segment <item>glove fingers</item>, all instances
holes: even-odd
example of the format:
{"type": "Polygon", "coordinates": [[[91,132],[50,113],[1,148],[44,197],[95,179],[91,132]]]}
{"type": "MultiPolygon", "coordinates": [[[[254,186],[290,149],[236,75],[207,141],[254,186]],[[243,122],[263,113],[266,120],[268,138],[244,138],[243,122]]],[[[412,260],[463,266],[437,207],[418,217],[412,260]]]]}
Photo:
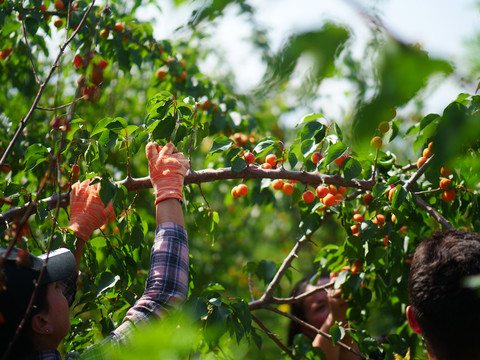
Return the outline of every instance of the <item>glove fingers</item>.
{"type": "Polygon", "coordinates": [[[146,153],[147,159],[149,162],[153,162],[158,156],[159,151],[158,150],[159,146],[157,143],[153,142],[149,142],[146,146],[146,153]]]}
{"type": "Polygon", "coordinates": [[[176,150],[175,146],[170,142],[169,142],[161,149],[159,153],[159,157],[163,157],[164,156],[173,154],[176,150]]]}

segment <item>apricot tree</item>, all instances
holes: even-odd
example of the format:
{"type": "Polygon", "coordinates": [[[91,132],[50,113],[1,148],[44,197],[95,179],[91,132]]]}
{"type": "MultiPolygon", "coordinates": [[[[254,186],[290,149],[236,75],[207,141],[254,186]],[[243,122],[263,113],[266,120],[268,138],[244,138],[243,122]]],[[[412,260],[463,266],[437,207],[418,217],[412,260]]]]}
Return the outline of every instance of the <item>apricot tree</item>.
{"type": "Polygon", "coordinates": [[[257,93],[238,95],[227,77],[221,81],[201,72],[199,65],[210,50],[202,32],[228,6],[236,6],[253,21],[254,10],[244,2],[214,2],[193,13],[189,39],[155,39],[152,25],[135,18],[142,2],[110,1],[0,1],[0,78],[4,91],[0,92],[0,143],[2,176],[0,180],[0,236],[3,245],[20,246],[37,255],[62,246],[74,247],[75,237],[67,230],[69,191],[72,183],[97,176],[101,181],[103,203],[113,202],[117,220],[100,230],[88,244],[83,260],[79,291],[72,313],[72,334],[65,340],[64,351],[82,351],[120,323],[126,311],[143,291],[155,221],[145,156],[144,144],[149,140],[174,142],[192,164],[185,181],[185,210],[192,256],[189,302],[178,312],[136,340],[137,346],[115,355],[120,358],[157,352],[160,357],[239,357],[268,358],[283,355],[295,359],[322,356],[304,337],[297,337],[293,346],[285,345],[286,320],[298,321],[316,332],[320,330],[288,313],[288,305],[302,298],[289,296],[293,283],[309,271],[338,273],[334,281],[313,291],[340,285],[350,304],[347,324],[337,324],[326,337],[364,358],[376,350],[392,360],[395,354],[421,351],[420,340],[409,331],[404,314],[410,258],[417,243],[437,229],[455,227],[479,232],[479,96],[462,93],[439,114],[422,114],[420,107],[413,117],[401,115],[405,105],[414,100],[433,74],[455,74],[452,66],[392,37],[384,25],[376,23],[370,49],[375,59],[367,70],[349,53],[350,31],[344,26],[327,22],[315,30],[293,35],[277,53],[261,40],[262,29],[256,23],[257,43],[268,65],[262,87],[257,93]],[[281,126],[277,113],[287,110],[283,102],[292,94],[284,92],[301,57],[312,53],[315,60],[311,86],[316,89],[326,77],[342,77],[356,86],[354,111],[344,119],[327,119],[318,111],[306,114],[293,126],[281,126]],[[358,345],[359,352],[341,343],[347,331],[358,345]],[[176,335],[160,341],[165,330],[176,335]],[[49,44],[60,39],[55,49],[49,44]]]}

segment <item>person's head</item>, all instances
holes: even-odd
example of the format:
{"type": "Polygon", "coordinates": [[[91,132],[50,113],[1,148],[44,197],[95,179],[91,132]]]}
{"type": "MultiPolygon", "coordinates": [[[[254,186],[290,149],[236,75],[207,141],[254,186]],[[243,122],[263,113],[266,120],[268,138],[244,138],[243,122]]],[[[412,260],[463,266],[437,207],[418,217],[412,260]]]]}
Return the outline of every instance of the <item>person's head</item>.
{"type": "Polygon", "coordinates": [[[409,280],[409,294],[411,306],[407,308],[407,316],[412,329],[423,336],[430,356],[438,360],[455,360],[478,359],[478,346],[476,342],[480,337],[480,297],[478,291],[465,286],[465,280],[472,276],[480,275],[480,234],[473,233],[457,230],[448,230],[435,233],[432,237],[423,241],[416,249],[412,263],[409,280]]]}
{"type": "Polygon", "coordinates": [[[0,354],[4,355],[8,351],[9,359],[15,359],[37,350],[48,349],[55,349],[70,330],[68,303],[63,294],[63,288],[56,282],[72,275],[76,268],[74,256],[68,249],[60,249],[49,254],[48,261],[46,256],[36,257],[20,249],[14,248],[7,255],[7,247],[0,247],[0,354]],[[40,280],[40,275],[45,262],[46,266],[40,280]],[[29,304],[33,300],[32,305],[28,314],[29,304]],[[23,327],[19,327],[23,319],[23,327]]]}
{"type": "MultiPolygon", "coordinates": [[[[296,302],[291,305],[291,314],[304,321],[318,328],[320,328],[325,321],[330,311],[326,291],[319,291],[302,300],[296,302]]],[[[321,276],[316,283],[316,285],[312,285],[311,282],[315,274],[306,277],[296,284],[290,296],[297,296],[301,294],[312,290],[317,286],[326,284],[330,281],[329,277],[325,275],[321,276]]],[[[288,344],[292,346],[295,335],[302,333],[308,336],[313,340],[316,335],[316,333],[292,320],[289,325],[288,338],[288,344]]]]}

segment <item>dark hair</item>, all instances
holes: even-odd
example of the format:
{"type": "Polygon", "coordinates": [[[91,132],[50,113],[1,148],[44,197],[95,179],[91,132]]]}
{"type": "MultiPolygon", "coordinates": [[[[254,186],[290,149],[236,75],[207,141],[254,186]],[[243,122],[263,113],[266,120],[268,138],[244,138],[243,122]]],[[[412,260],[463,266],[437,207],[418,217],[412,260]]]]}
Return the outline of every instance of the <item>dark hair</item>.
{"type": "Polygon", "coordinates": [[[480,337],[480,298],[475,290],[466,286],[464,281],[469,277],[480,274],[480,234],[457,230],[448,230],[435,233],[432,237],[421,242],[414,254],[409,280],[409,295],[413,313],[419,325],[430,352],[439,360],[478,359],[478,347],[477,342],[480,337]]]}
{"type": "MultiPolygon", "coordinates": [[[[32,340],[31,319],[32,321],[33,316],[41,312],[49,312],[49,306],[47,298],[48,288],[48,284],[41,284],[38,288],[32,308],[29,315],[25,320],[23,327],[19,333],[6,360],[15,360],[24,357],[29,354],[34,352],[32,340]]],[[[13,317],[9,317],[7,312],[5,316],[5,325],[8,325],[5,338],[0,340],[1,344],[1,354],[4,355],[8,348],[10,343],[15,336],[18,326],[22,320],[24,315],[21,317],[17,316],[13,317]]]]}

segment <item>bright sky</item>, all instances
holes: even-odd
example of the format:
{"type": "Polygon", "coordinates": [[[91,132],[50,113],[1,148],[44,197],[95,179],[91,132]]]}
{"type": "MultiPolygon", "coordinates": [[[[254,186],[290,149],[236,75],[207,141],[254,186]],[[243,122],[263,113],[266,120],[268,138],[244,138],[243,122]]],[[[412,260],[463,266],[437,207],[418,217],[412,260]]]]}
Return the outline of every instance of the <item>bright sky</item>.
{"type": "MultiPolygon", "coordinates": [[[[465,51],[464,43],[475,31],[480,35],[479,9],[478,0],[382,0],[373,1],[358,0],[367,9],[375,5],[376,12],[394,35],[407,42],[417,42],[434,57],[440,57],[460,64],[465,51]]],[[[351,4],[354,0],[252,0],[248,2],[257,9],[256,20],[269,31],[270,42],[276,50],[292,33],[313,28],[319,28],[326,19],[350,27],[355,35],[355,48],[360,56],[367,31],[368,25],[351,4]]],[[[227,67],[236,70],[239,75],[237,81],[241,91],[248,91],[254,87],[262,77],[264,70],[256,52],[249,45],[247,37],[251,34],[244,18],[240,17],[235,7],[229,7],[210,42],[223,50],[227,67]]],[[[155,26],[155,35],[160,38],[168,38],[172,36],[173,29],[185,23],[191,13],[192,5],[179,10],[165,4],[162,9],[167,16],[161,15],[155,26]]],[[[427,104],[427,111],[440,112],[461,91],[475,92],[475,88],[471,89],[461,89],[451,81],[439,88],[434,99],[427,104]]],[[[211,71],[221,71],[217,64],[207,61],[204,70],[207,74],[211,71]]],[[[338,109],[332,109],[333,115],[338,115],[338,109]]],[[[200,5],[201,1],[194,1],[195,6],[200,5]]]]}

